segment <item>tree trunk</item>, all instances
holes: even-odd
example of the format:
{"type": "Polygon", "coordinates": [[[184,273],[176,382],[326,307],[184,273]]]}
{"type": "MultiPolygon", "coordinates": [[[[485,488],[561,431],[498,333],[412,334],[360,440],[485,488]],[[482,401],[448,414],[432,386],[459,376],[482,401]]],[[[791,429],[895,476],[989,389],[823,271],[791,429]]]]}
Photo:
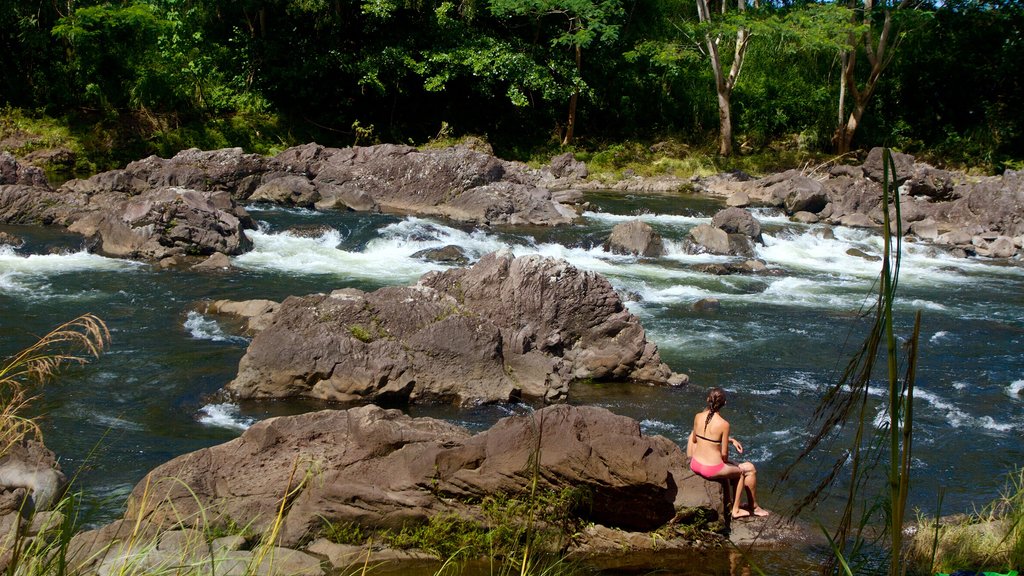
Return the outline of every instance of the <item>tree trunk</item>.
{"type": "MultiPolygon", "coordinates": [[[[579,89],[577,86],[570,98],[566,131],[563,139],[560,145],[565,146],[570,144],[574,136],[577,108],[579,93],[579,89]]],[[[575,47],[575,60],[578,74],[581,74],[581,47],[577,44],[575,47]]]]}
{"type": "Polygon", "coordinates": [[[719,155],[724,156],[730,156],[732,153],[732,136],[731,115],[730,92],[719,89],[718,94],[718,100],[720,124],[719,145],[719,155]]]}

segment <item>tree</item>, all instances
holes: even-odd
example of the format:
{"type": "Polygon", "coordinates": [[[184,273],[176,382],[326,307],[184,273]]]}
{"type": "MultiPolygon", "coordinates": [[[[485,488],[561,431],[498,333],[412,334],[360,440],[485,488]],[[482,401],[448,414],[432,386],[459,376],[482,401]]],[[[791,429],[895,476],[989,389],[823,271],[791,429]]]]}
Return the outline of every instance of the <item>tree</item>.
{"type": "Polygon", "coordinates": [[[595,43],[610,43],[617,39],[620,27],[619,21],[625,14],[620,0],[534,0],[527,2],[516,0],[491,0],[490,9],[495,16],[525,16],[532,19],[538,38],[541,32],[543,21],[552,16],[559,24],[551,28],[550,45],[554,48],[569,48],[574,62],[574,74],[569,80],[571,87],[566,125],[562,138],[562,146],[567,145],[573,140],[577,123],[577,110],[579,98],[586,85],[582,77],[582,51],[595,43]]]}
{"type": "MultiPolygon", "coordinates": [[[[727,13],[728,1],[722,0],[719,10],[722,20],[716,23],[713,19],[712,0],[696,0],[699,20],[704,30],[703,41],[711,66],[714,78],[719,112],[719,154],[725,156],[732,155],[732,120],[731,97],[741,71],[752,34],[747,19],[747,0],[736,0],[736,14],[730,17],[727,13]],[[722,52],[731,48],[732,53],[731,62],[724,61],[722,52]],[[735,37],[732,44],[726,39],[731,35],[735,37]],[[728,73],[724,70],[728,65],[728,73]]],[[[753,8],[759,8],[759,0],[751,0],[753,8]]]]}
{"type": "Polygon", "coordinates": [[[882,73],[892,61],[901,37],[898,32],[894,38],[893,10],[905,10],[912,0],[899,0],[898,4],[888,5],[885,0],[863,0],[863,6],[857,8],[854,3],[858,0],[851,0],[850,7],[854,9],[848,41],[849,47],[840,52],[841,72],[837,128],[833,139],[838,153],[843,154],[849,152],[852,140],[869,102],[877,87],[882,73]],[[864,52],[870,68],[863,84],[858,86],[856,72],[860,49],[864,52]],[[852,99],[852,106],[847,113],[847,91],[852,99]]]}

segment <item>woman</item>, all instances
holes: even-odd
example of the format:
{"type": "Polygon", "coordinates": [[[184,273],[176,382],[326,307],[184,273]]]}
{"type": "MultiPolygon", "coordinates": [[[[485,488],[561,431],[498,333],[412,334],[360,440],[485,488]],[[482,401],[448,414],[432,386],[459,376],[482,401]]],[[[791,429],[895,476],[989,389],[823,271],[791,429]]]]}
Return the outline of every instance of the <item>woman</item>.
{"type": "Polygon", "coordinates": [[[706,408],[694,416],[694,423],[687,447],[687,454],[690,458],[690,468],[697,474],[709,480],[728,480],[737,482],[734,500],[730,514],[734,519],[752,516],[768,516],[769,512],[759,506],[756,497],[756,469],[750,461],[737,464],[729,461],[728,455],[730,442],[739,454],[743,454],[743,448],[740,442],[730,436],[730,423],[721,416],[720,412],[726,403],[725,391],[717,387],[710,390],[706,402],[706,408]],[[747,492],[748,508],[740,506],[743,492],[747,492]]]}

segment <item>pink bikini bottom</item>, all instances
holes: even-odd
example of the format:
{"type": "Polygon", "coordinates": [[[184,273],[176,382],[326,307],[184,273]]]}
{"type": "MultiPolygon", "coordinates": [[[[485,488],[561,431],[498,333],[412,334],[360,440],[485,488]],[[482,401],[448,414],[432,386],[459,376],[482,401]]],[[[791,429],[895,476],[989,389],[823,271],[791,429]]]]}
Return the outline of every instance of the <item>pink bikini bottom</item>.
{"type": "Polygon", "coordinates": [[[694,458],[691,458],[690,463],[691,470],[697,474],[705,478],[713,477],[725,466],[725,462],[721,462],[717,464],[711,465],[702,464],[694,458]]]}

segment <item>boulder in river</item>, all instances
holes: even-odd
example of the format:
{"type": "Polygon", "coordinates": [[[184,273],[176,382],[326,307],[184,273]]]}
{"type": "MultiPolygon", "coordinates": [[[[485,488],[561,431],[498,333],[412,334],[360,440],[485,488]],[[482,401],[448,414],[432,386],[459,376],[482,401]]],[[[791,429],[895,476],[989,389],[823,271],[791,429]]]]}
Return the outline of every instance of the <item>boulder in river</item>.
{"type": "Polygon", "coordinates": [[[124,520],[165,530],[171,527],[209,529],[229,521],[263,535],[275,528],[283,494],[291,492],[279,523],[276,544],[295,548],[323,533],[326,523],[358,525],[368,534],[425,525],[433,517],[448,515],[483,523],[483,504],[493,498],[528,499],[530,495],[573,493],[578,499],[561,512],[567,522],[582,521],[627,531],[651,531],[664,527],[690,509],[705,508],[704,522],[721,517],[721,485],[704,481],[691,472],[679,447],[665,437],[644,435],[636,421],[597,407],[552,406],[524,415],[505,418],[487,430],[474,435],[462,427],[432,418],[415,418],[371,405],[342,411],[330,410],[265,420],[254,425],[235,440],[175,458],[150,472],[132,491],[124,520]]]}
{"type": "Polygon", "coordinates": [[[658,257],[664,255],[664,245],[661,236],[648,224],[640,220],[634,220],[618,224],[613,228],[610,235],[604,245],[604,250],[617,254],[626,254],[650,257],[658,257]]]}
{"type": "Polygon", "coordinates": [[[257,333],[239,364],[238,375],[225,389],[241,398],[308,397],[333,401],[382,400],[418,402],[442,400],[463,404],[512,400],[521,396],[557,401],[566,398],[570,382],[583,379],[622,380],[678,385],[687,382],[687,376],[673,373],[661,360],[656,344],[647,340],[639,320],[629,312],[607,280],[596,273],[581,271],[563,261],[533,256],[514,258],[508,253],[488,254],[472,267],[428,273],[413,287],[386,287],[370,293],[350,289],[286,299],[272,315],[266,328],[257,333]]]}

